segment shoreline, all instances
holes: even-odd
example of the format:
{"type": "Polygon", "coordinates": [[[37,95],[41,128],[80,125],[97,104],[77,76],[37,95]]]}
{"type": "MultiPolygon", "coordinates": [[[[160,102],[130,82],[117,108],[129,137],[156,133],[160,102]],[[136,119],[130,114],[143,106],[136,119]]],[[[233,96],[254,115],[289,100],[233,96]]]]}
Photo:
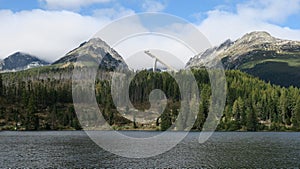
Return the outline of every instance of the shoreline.
{"type": "MultiPolygon", "coordinates": [[[[128,132],[126,131],[131,132],[165,132],[167,131],[155,130],[119,130],[99,130],[96,129],[92,130],[0,130],[0,132],[66,132],[66,131],[70,132],[75,131],[73,132],[82,131],[82,132],[89,131],[107,131],[128,132]]],[[[166,132],[175,132],[173,133],[180,132],[190,132],[194,133],[201,132],[220,132],[224,133],[228,132],[247,133],[255,133],[262,132],[266,133],[271,132],[278,133],[283,132],[281,133],[288,132],[293,132],[300,133],[300,131],[292,130],[288,130],[284,131],[280,130],[274,131],[276,130],[270,130],[252,131],[244,131],[240,130],[232,131],[226,131],[222,130],[208,131],[190,130],[191,131],[177,130],[171,130],[166,132]]]]}

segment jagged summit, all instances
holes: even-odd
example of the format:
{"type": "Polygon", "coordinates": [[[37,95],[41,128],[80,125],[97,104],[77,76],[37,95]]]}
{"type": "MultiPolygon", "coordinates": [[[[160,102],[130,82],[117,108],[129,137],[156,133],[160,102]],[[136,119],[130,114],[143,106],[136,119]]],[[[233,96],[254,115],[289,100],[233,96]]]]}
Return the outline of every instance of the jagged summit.
{"type": "Polygon", "coordinates": [[[229,39],[220,45],[206,50],[205,52],[199,54],[194,57],[187,63],[186,67],[196,67],[205,64],[211,58],[214,53],[219,59],[228,58],[231,62],[236,60],[250,52],[255,51],[272,51],[276,53],[291,52],[293,51],[296,52],[300,46],[300,42],[296,41],[284,40],[271,36],[268,32],[262,31],[255,31],[246,34],[240,38],[233,42],[229,39]]]}
{"type": "Polygon", "coordinates": [[[246,34],[242,37],[240,39],[236,40],[236,43],[243,44],[247,44],[247,45],[251,44],[268,43],[266,42],[270,43],[278,41],[279,39],[276,38],[272,36],[267,32],[263,31],[253,31],[255,32],[251,32],[246,34]]]}
{"type": "Polygon", "coordinates": [[[18,71],[27,69],[35,67],[39,67],[41,66],[48,65],[49,63],[43,60],[42,60],[35,56],[22,52],[17,52],[13,54],[4,59],[0,64],[0,67],[1,71],[18,71]]]}
{"type": "Polygon", "coordinates": [[[246,33],[242,38],[242,39],[246,37],[250,37],[263,38],[273,38],[270,33],[269,33],[265,31],[252,31],[254,32],[246,33]]]}
{"type": "Polygon", "coordinates": [[[295,79],[300,79],[300,63],[300,42],[298,41],[285,40],[274,37],[267,32],[263,31],[254,31],[246,34],[240,38],[233,42],[231,40],[227,40],[220,45],[209,49],[202,53],[193,57],[186,65],[187,68],[210,66],[211,60],[214,59],[220,59],[226,69],[239,69],[251,74],[259,77],[264,80],[273,82],[275,84],[286,86],[293,85],[300,86],[300,80],[296,81],[295,79]],[[286,77],[292,77],[287,79],[286,77]]]}
{"type": "Polygon", "coordinates": [[[88,41],[83,43],[76,48],[67,53],[65,56],[58,60],[53,63],[54,64],[63,64],[63,65],[72,63],[76,62],[79,57],[84,56],[88,56],[97,60],[101,61],[100,67],[111,69],[116,68],[120,66],[125,67],[127,67],[126,63],[120,55],[104,41],[102,39],[98,38],[93,38],[88,41]]]}

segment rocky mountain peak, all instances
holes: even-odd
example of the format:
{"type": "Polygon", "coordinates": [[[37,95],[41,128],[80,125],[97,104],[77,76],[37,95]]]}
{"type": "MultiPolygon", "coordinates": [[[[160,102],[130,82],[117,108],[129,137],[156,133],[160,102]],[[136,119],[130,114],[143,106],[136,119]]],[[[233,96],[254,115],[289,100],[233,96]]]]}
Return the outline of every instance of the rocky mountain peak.
{"type": "Polygon", "coordinates": [[[268,42],[269,43],[278,41],[276,40],[279,40],[269,34],[268,32],[262,31],[253,31],[255,32],[251,32],[246,34],[242,37],[236,41],[236,43],[241,44],[248,44],[246,45],[253,44],[257,44],[264,43],[268,42]]]}
{"type": "Polygon", "coordinates": [[[97,47],[101,47],[110,48],[108,44],[106,42],[99,38],[93,38],[88,41],[81,44],[80,47],[92,46],[96,48],[97,47]]]}
{"type": "Polygon", "coordinates": [[[112,69],[116,68],[120,66],[124,68],[128,68],[125,62],[121,56],[103,40],[99,38],[93,38],[88,41],[81,44],[80,46],[69,52],[62,58],[53,63],[54,64],[67,64],[76,62],[78,57],[84,56],[88,56],[95,59],[99,61],[101,61],[100,67],[102,67],[108,69],[112,69]]]}
{"type": "Polygon", "coordinates": [[[40,59],[38,57],[25,53],[21,52],[17,52],[13,54],[1,61],[0,66],[1,71],[16,71],[23,70],[31,68],[36,67],[47,65],[50,63],[40,59]]]}
{"type": "Polygon", "coordinates": [[[254,31],[249,33],[248,33],[243,36],[244,37],[248,36],[251,37],[257,37],[261,38],[272,37],[271,34],[265,31],[254,31]]]}
{"type": "Polygon", "coordinates": [[[238,69],[272,83],[284,86],[288,86],[292,85],[296,86],[300,86],[300,80],[294,80],[296,79],[300,79],[300,42],[276,38],[272,36],[268,33],[263,31],[257,31],[248,33],[233,42],[228,40],[216,47],[208,49],[204,52],[193,57],[186,65],[187,68],[196,68],[210,65],[214,59],[222,61],[223,65],[225,69],[238,69]]]}

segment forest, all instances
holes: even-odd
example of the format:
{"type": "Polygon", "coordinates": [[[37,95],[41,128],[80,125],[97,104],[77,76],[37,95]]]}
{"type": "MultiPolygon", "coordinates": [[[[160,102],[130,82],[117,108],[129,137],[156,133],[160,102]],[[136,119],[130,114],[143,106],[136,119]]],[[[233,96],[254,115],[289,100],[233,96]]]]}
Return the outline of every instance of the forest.
{"type": "MultiPolygon", "coordinates": [[[[80,123],[75,112],[72,95],[72,88],[71,69],[66,68],[65,70],[53,70],[37,73],[33,70],[0,74],[0,130],[81,130],[83,125],[88,126],[92,129],[97,124],[93,124],[90,119],[95,119],[96,115],[87,111],[80,123]]],[[[300,89],[292,86],[286,88],[271,84],[237,70],[227,70],[226,74],[227,88],[226,103],[224,111],[218,125],[217,130],[222,131],[300,131],[300,89]]],[[[111,93],[111,81],[107,78],[95,80],[95,93],[98,104],[103,116],[110,125],[117,130],[166,130],[173,124],[178,117],[180,106],[180,91],[176,82],[167,72],[155,72],[144,70],[138,72],[131,82],[129,89],[129,94],[130,100],[135,108],[142,111],[147,110],[150,104],[148,99],[150,92],[154,89],[161,89],[167,97],[167,106],[163,113],[150,125],[137,122],[135,118],[131,119],[126,119],[121,115],[131,111],[128,107],[124,107],[124,112],[119,112],[114,104],[111,93]]],[[[208,72],[204,69],[194,69],[192,71],[197,81],[197,84],[200,90],[200,98],[199,109],[192,130],[201,131],[203,126],[210,111],[211,97],[211,88],[208,72]]],[[[180,117],[180,128],[177,130],[186,130],[186,124],[189,120],[187,117],[180,117]]],[[[194,110],[187,108],[186,111],[192,112],[194,110]]]]}

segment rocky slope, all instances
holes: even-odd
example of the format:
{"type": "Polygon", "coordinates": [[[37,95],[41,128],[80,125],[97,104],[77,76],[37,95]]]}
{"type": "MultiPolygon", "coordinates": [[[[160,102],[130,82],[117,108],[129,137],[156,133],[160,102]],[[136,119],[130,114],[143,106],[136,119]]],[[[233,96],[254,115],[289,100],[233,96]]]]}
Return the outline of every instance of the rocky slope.
{"type": "MultiPolygon", "coordinates": [[[[65,55],[65,56],[58,60],[53,63],[54,65],[61,64],[63,68],[64,67],[71,65],[72,65],[76,62],[78,58],[82,57],[83,58],[91,58],[96,59],[96,63],[99,63],[101,60],[100,67],[100,68],[109,69],[114,69],[118,67],[127,68],[127,66],[125,62],[121,56],[112,48],[107,44],[99,38],[94,38],[86,42],[82,43],[79,47],[71,51],[65,55]]],[[[77,66],[81,66],[78,63],[77,64],[77,66]]]]}
{"type": "Polygon", "coordinates": [[[49,63],[36,57],[29,54],[18,52],[17,52],[13,54],[1,61],[0,65],[0,69],[2,72],[11,71],[16,71],[25,70],[31,68],[38,67],[46,65],[50,64],[49,63]]]}
{"type": "Polygon", "coordinates": [[[187,67],[200,67],[210,63],[213,58],[221,59],[226,69],[239,69],[243,71],[275,84],[286,86],[294,85],[295,86],[300,86],[300,42],[275,38],[266,32],[260,32],[258,31],[249,33],[240,38],[235,41],[227,40],[219,46],[209,49],[202,53],[190,59],[186,66],[187,67]]]}

